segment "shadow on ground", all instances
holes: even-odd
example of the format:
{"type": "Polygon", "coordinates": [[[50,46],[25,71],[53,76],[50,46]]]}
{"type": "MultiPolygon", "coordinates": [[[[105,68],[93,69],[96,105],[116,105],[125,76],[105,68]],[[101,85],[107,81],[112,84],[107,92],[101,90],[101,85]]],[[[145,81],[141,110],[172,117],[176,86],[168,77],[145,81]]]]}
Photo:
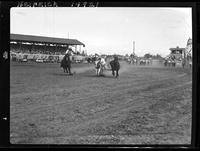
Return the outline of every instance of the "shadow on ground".
{"type": "Polygon", "coordinates": [[[112,76],[108,75],[103,75],[99,76],[95,75],[86,75],[86,74],[82,76],[86,77],[97,78],[110,78],[115,79],[117,77],[115,77],[111,75],[112,76]]]}
{"type": "Polygon", "coordinates": [[[70,75],[66,73],[51,73],[52,75],[59,76],[72,76],[74,75],[70,75]]]}

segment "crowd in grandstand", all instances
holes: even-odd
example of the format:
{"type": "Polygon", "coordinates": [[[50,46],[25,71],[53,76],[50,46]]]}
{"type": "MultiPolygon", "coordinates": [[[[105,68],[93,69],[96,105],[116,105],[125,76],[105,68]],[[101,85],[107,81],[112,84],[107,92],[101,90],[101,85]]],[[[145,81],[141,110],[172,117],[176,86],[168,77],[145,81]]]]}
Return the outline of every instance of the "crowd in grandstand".
{"type": "Polygon", "coordinates": [[[29,45],[25,45],[11,44],[10,49],[13,52],[18,53],[22,53],[37,54],[41,54],[56,55],[61,55],[65,54],[66,48],[67,47],[59,47],[51,46],[47,46],[33,45],[35,46],[29,45]]]}

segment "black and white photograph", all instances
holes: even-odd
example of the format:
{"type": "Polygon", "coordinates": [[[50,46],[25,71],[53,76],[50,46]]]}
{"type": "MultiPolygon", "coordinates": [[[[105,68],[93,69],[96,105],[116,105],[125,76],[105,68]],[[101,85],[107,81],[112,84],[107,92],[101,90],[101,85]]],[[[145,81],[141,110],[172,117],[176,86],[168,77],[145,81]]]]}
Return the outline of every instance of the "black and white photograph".
{"type": "Polygon", "coordinates": [[[106,144],[119,145],[156,145],[191,144],[192,136],[192,75],[193,71],[192,50],[192,7],[39,7],[11,7],[10,12],[10,106],[10,115],[9,119],[10,127],[10,144],[75,144],[96,144],[101,145],[106,144]]]}

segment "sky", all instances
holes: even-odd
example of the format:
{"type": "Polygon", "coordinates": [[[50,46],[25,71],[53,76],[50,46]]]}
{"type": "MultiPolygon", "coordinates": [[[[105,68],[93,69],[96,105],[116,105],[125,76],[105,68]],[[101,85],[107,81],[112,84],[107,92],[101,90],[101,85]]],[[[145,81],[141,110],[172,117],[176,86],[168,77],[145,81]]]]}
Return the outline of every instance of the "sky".
{"type": "Polygon", "coordinates": [[[192,8],[176,7],[172,8],[162,7],[163,8],[155,7],[96,7],[50,7],[46,8],[30,7],[13,7],[10,11],[10,32],[13,34],[20,34],[41,36],[77,39],[85,44],[84,50],[89,54],[99,53],[97,54],[119,54],[123,55],[128,54],[130,55],[133,51],[133,40],[135,43],[135,51],[136,55],[141,56],[147,53],[153,54],[154,55],[159,54],[164,57],[170,53],[169,48],[175,47],[177,46],[185,48],[188,38],[192,38],[192,8]]]}

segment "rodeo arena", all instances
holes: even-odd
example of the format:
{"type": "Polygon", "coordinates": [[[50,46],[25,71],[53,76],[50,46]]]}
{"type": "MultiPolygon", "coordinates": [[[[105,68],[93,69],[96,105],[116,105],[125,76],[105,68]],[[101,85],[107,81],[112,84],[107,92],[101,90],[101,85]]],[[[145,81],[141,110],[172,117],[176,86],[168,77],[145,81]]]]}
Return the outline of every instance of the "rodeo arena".
{"type": "Polygon", "coordinates": [[[11,144],[190,144],[191,139],[192,99],[192,39],[190,38],[185,42],[185,46],[169,46],[168,55],[164,57],[156,55],[147,54],[143,56],[138,56],[134,47],[129,54],[120,55],[118,54],[109,55],[103,54],[96,54],[88,55],[85,46],[87,45],[76,39],[59,38],[28,35],[10,34],[10,140],[11,144]]]}

